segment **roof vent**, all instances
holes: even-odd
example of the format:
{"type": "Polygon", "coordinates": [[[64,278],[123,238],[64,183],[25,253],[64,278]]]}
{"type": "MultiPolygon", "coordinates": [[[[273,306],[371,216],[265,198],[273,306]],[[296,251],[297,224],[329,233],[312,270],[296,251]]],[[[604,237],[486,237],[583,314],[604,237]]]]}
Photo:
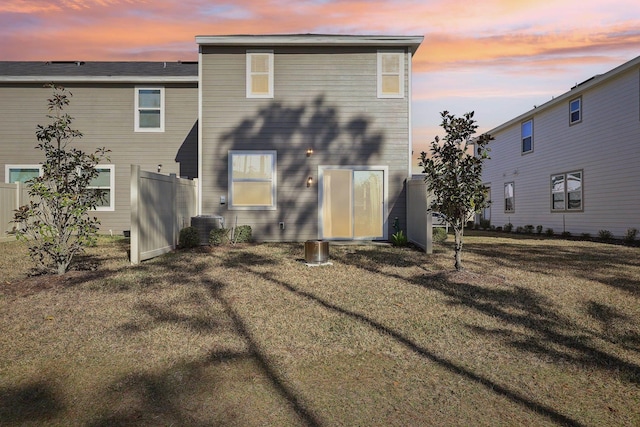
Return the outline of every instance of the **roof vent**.
{"type": "Polygon", "coordinates": [[[68,65],[75,64],[76,66],[80,66],[85,64],[85,62],[83,61],[50,61],[46,62],[46,65],[59,64],[70,64],[68,65]]]}

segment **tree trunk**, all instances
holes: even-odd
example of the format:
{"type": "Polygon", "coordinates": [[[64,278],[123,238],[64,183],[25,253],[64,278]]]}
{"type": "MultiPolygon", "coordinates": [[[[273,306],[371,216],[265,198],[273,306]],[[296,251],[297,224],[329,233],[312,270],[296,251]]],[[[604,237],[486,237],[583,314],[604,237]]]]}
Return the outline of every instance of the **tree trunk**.
{"type": "Polygon", "coordinates": [[[463,270],[461,259],[462,248],[463,244],[463,238],[464,226],[454,229],[455,239],[455,262],[454,266],[457,271],[463,270]]]}

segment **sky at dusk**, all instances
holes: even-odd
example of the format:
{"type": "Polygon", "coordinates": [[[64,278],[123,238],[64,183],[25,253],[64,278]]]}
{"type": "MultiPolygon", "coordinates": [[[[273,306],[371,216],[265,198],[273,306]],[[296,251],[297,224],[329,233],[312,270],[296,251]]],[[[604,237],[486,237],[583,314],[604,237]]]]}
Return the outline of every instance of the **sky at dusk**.
{"type": "Polygon", "coordinates": [[[273,0],[3,0],[0,4],[0,60],[150,60],[169,61],[197,59],[196,35],[322,33],[326,34],[391,35],[423,35],[425,39],[413,60],[413,103],[414,149],[425,150],[435,135],[441,135],[439,111],[447,110],[458,115],[475,110],[480,132],[489,130],[567,91],[575,84],[602,73],[640,55],[640,3],[635,0],[273,0]]]}

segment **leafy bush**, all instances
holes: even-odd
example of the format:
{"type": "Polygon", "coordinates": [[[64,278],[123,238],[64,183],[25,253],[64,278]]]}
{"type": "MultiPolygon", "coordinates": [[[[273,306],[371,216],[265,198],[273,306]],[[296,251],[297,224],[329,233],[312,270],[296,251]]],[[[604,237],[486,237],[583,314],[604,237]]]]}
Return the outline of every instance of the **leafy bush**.
{"type": "Polygon", "coordinates": [[[209,243],[214,246],[218,246],[223,245],[229,243],[229,234],[230,230],[226,228],[222,228],[216,229],[211,230],[209,237],[209,243]]]}
{"type": "Polygon", "coordinates": [[[437,228],[433,228],[433,232],[432,237],[434,242],[438,243],[442,243],[447,240],[447,233],[445,229],[440,227],[435,227],[437,228]]]}
{"type": "Polygon", "coordinates": [[[568,231],[564,231],[561,233],[561,237],[566,238],[571,237],[571,233],[568,231]]]}
{"type": "Polygon", "coordinates": [[[536,228],[536,233],[539,235],[541,235],[543,231],[543,226],[541,225],[537,225],[536,228]]]}
{"type": "Polygon", "coordinates": [[[624,242],[628,244],[633,244],[637,237],[639,231],[635,228],[629,228],[626,233],[625,237],[624,238],[624,242]]]}
{"type": "Polygon", "coordinates": [[[545,232],[546,235],[550,237],[554,236],[554,230],[551,228],[547,228],[545,232]]]}
{"type": "Polygon", "coordinates": [[[534,226],[529,224],[524,226],[524,230],[526,234],[532,234],[534,229],[534,226]]]}
{"type": "Polygon", "coordinates": [[[179,246],[183,248],[192,248],[200,246],[200,239],[198,231],[195,227],[186,227],[181,229],[179,235],[179,246]]]}
{"type": "Polygon", "coordinates": [[[246,243],[251,242],[252,238],[252,231],[251,226],[247,225],[240,225],[242,226],[235,227],[233,237],[234,242],[241,243],[246,243]]]}
{"type": "Polygon", "coordinates": [[[524,228],[521,226],[517,226],[519,227],[516,227],[515,233],[520,234],[522,234],[524,232],[524,228]]]}
{"type": "Polygon", "coordinates": [[[495,229],[495,231],[500,232],[504,231],[503,230],[503,227],[499,226],[498,225],[495,229]]]}
{"type": "Polygon", "coordinates": [[[509,223],[506,223],[503,228],[505,232],[509,233],[512,232],[513,228],[513,224],[509,223]]]}
{"type": "Polygon", "coordinates": [[[581,238],[585,239],[589,239],[591,238],[591,234],[589,233],[581,233],[581,238]]]}
{"type": "Polygon", "coordinates": [[[485,219],[481,219],[480,222],[480,228],[482,228],[484,230],[490,229],[491,227],[490,220],[485,219]]]}
{"type": "Polygon", "coordinates": [[[608,241],[612,239],[613,239],[613,234],[608,230],[603,229],[598,231],[598,237],[603,241],[608,241]]]}
{"type": "Polygon", "coordinates": [[[392,243],[394,246],[398,246],[403,247],[401,246],[406,246],[408,242],[407,237],[403,232],[404,231],[400,230],[399,231],[393,234],[392,237],[392,243]]]}

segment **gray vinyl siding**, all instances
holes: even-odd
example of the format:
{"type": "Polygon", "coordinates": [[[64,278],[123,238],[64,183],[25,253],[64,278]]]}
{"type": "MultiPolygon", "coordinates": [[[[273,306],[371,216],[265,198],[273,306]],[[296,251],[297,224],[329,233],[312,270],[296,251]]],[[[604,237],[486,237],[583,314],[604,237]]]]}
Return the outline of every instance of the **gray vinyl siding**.
{"type": "MultiPolygon", "coordinates": [[[[88,152],[103,146],[110,150],[110,161],[103,163],[115,165],[115,210],[94,212],[101,221],[100,233],[119,233],[130,228],[130,164],[139,164],[142,170],[156,171],[158,164],[162,164],[162,172],[192,177],[197,174],[197,125],[198,109],[197,84],[93,84],[64,84],[73,95],[66,110],[74,119],[72,126],[83,133],[83,137],[75,141],[73,145],[88,152]],[[136,86],[165,87],[165,133],[134,133],[134,91],[136,86]]],[[[36,144],[35,132],[37,124],[48,124],[46,102],[52,91],[39,84],[16,84],[8,83],[0,86],[0,170],[4,182],[5,164],[36,164],[44,161],[42,152],[34,148],[36,144]]]]}
{"type": "Polygon", "coordinates": [[[534,153],[520,155],[520,125],[516,122],[495,134],[496,140],[492,142],[491,160],[487,162],[483,177],[485,182],[491,184],[493,203],[491,215],[492,225],[501,226],[510,221],[515,227],[529,224],[552,228],[557,233],[567,231],[575,235],[586,233],[596,236],[599,230],[605,229],[622,238],[630,227],[640,228],[640,122],[640,70],[634,67],[586,90],[576,87],[563,100],[541,111],[531,110],[530,115],[534,121],[534,153]],[[583,212],[551,212],[550,176],[571,171],[583,170],[583,212]],[[504,214],[503,187],[505,182],[515,182],[515,213],[504,214]],[[569,126],[569,102],[582,95],[582,122],[569,126]]]}
{"type": "Polygon", "coordinates": [[[217,48],[202,46],[201,50],[202,130],[202,214],[221,214],[228,223],[251,224],[256,239],[301,241],[318,238],[318,169],[319,165],[389,166],[388,223],[392,225],[394,217],[399,217],[404,228],[405,208],[404,182],[408,175],[409,137],[409,55],[405,55],[405,99],[377,99],[377,48],[338,48],[322,47],[274,49],[274,99],[247,99],[245,95],[245,52],[251,47],[217,48]],[[227,155],[229,150],[277,150],[277,211],[235,211],[219,203],[221,196],[228,197],[227,155]],[[315,183],[308,189],[305,182],[310,175],[315,183]],[[307,148],[313,148],[314,154],[310,157],[305,156],[307,148]],[[278,222],[285,222],[285,231],[278,229],[278,222]]]}

